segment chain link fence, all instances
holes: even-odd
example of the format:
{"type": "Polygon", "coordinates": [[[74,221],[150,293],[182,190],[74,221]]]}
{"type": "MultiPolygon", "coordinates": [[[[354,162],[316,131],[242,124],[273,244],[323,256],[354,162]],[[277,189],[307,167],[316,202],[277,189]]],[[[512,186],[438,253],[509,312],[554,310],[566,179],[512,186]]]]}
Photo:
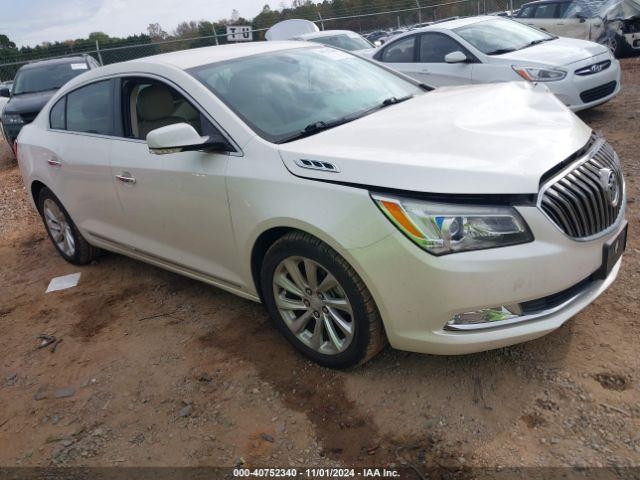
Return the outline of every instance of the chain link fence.
{"type": "MultiPolygon", "coordinates": [[[[527,0],[454,0],[445,2],[428,4],[426,0],[391,0],[385,10],[369,11],[365,9],[344,9],[339,16],[330,16],[331,11],[323,13],[322,5],[316,5],[314,11],[294,17],[310,20],[317,24],[320,29],[349,29],[364,34],[374,30],[391,29],[457,16],[470,16],[502,11],[517,8],[527,0]]],[[[102,45],[97,41],[93,43],[84,40],[81,46],[73,44],[61,45],[54,49],[41,47],[37,47],[26,53],[20,52],[0,63],[0,81],[12,80],[20,67],[34,61],[80,55],[90,55],[104,65],[135,59],[168,52],[229,43],[225,27],[215,29],[215,35],[172,39],[142,43],[120,44],[116,46],[102,45]]],[[[251,32],[252,41],[264,41],[264,32],[272,25],[264,26],[253,24],[251,32]]]]}

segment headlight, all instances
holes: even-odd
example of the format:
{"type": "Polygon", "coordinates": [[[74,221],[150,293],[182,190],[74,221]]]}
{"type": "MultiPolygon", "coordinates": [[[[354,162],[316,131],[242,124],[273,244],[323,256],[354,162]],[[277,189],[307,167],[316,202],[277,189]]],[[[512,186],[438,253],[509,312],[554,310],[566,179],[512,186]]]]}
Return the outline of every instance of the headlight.
{"type": "Polygon", "coordinates": [[[528,81],[535,82],[557,81],[565,78],[567,73],[561,70],[547,69],[527,67],[512,66],[513,70],[524,79],[528,81]]]}
{"type": "Polygon", "coordinates": [[[533,240],[533,236],[525,222],[514,208],[505,206],[484,206],[447,204],[385,196],[375,194],[371,196],[382,211],[409,239],[428,252],[435,255],[443,255],[458,252],[485,249],[525,243],[533,240]]]}
{"type": "Polygon", "coordinates": [[[9,125],[16,125],[23,124],[24,122],[21,116],[17,114],[7,114],[2,116],[2,123],[9,125]]]}

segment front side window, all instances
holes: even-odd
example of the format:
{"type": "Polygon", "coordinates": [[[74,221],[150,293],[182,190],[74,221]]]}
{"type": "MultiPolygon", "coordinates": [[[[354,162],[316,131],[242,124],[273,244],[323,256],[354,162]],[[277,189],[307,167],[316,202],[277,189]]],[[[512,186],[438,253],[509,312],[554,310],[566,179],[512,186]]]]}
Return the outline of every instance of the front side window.
{"type": "Polygon", "coordinates": [[[394,63],[410,63],[414,61],[414,56],[415,36],[410,36],[392,43],[384,49],[381,59],[383,62],[394,63]]]}
{"type": "Polygon", "coordinates": [[[424,93],[417,85],[371,62],[349,53],[325,47],[303,47],[250,56],[189,69],[189,73],[201,82],[240,117],[251,128],[268,141],[279,143],[293,139],[302,132],[312,131],[319,125],[327,126],[341,122],[351,121],[386,105],[385,101],[401,99],[424,93]]]}
{"type": "Polygon", "coordinates": [[[512,20],[502,19],[490,19],[455,29],[454,32],[482,52],[489,55],[496,55],[522,49],[541,42],[553,40],[557,38],[541,31],[512,20]]]}
{"type": "Polygon", "coordinates": [[[522,8],[518,14],[518,18],[532,18],[535,10],[535,6],[531,5],[523,7],[522,8]]]}
{"type": "Polygon", "coordinates": [[[421,63],[445,63],[445,56],[450,53],[457,51],[464,51],[461,45],[453,39],[446,35],[438,33],[425,33],[421,35],[420,44],[420,53],[419,58],[421,63]]]}
{"type": "Polygon", "coordinates": [[[106,135],[113,135],[114,131],[113,96],[113,81],[107,80],[91,84],[80,88],[72,92],[67,95],[66,117],[66,130],[70,131],[106,135]]]}
{"type": "Polygon", "coordinates": [[[349,51],[354,51],[374,48],[372,44],[362,37],[358,35],[338,34],[340,35],[325,36],[309,39],[310,41],[338,48],[349,51]]]}
{"type": "Polygon", "coordinates": [[[556,11],[557,3],[548,3],[546,4],[542,4],[537,7],[535,14],[535,18],[544,19],[556,18],[556,11]]]}
{"type": "Polygon", "coordinates": [[[52,64],[30,67],[21,69],[18,73],[15,80],[12,93],[14,96],[53,90],[57,90],[70,80],[78,75],[87,71],[89,66],[83,60],[73,63],[52,64]]]}
{"type": "Polygon", "coordinates": [[[584,16],[584,10],[580,4],[575,2],[573,3],[566,3],[567,7],[564,11],[561,16],[563,18],[579,18],[580,16],[584,16]]]}
{"type": "Polygon", "coordinates": [[[198,110],[178,92],[173,88],[161,82],[146,78],[130,78],[123,81],[123,91],[126,131],[126,136],[144,140],[150,131],[166,126],[179,123],[186,123],[192,126],[201,135],[206,135],[210,133],[207,123],[198,110]]]}

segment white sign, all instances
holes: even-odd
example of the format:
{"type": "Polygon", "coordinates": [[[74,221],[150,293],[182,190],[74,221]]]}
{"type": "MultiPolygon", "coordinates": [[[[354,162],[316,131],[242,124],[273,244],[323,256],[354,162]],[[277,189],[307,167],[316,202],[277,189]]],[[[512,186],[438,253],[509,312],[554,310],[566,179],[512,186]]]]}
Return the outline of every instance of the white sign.
{"type": "Polygon", "coordinates": [[[231,42],[246,41],[252,41],[252,37],[251,26],[227,26],[227,41],[231,42]]]}

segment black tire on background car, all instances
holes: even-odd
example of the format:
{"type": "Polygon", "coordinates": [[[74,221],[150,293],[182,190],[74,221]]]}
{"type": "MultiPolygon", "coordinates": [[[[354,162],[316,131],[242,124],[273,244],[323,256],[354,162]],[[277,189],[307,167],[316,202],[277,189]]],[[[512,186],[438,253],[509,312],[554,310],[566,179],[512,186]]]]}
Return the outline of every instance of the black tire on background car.
{"type": "Polygon", "coordinates": [[[297,349],[316,362],[324,366],[334,368],[344,368],[364,363],[378,353],[387,344],[380,315],[371,294],[360,277],[344,258],[322,241],[304,232],[291,232],[276,241],[267,251],[261,269],[261,287],[266,308],[280,331],[297,349]]]}
{"type": "Polygon", "coordinates": [[[608,41],[608,46],[615,58],[620,58],[624,56],[627,52],[627,47],[625,38],[617,34],[613,34],[608,41]]]}
{"type": "Polygon", "coordinates": [[[69,262],[76,265],[83,265],[92,261],[96,256],[98,252],[97,248],[89,244],[81,234],[64,207],[57,197],[48,188],[44,187],[39,193],[38,200],[38,208],[41,215],[47,232],[54,246],[62,257],[69,262]]]}

